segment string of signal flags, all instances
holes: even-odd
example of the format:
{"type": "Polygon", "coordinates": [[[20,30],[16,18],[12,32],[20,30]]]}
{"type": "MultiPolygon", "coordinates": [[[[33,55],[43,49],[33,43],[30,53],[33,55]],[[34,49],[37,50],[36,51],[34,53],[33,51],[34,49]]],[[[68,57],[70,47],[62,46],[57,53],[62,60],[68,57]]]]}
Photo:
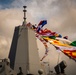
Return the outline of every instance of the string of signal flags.
{"type": "Polygon", "coordinates": [[[43,57],[42,57],[40,61],[44,61],[42,60],[47,56],[49,51],[47,43],[49,43],[55,47],[57,51],[58,50],[61,51],[63,53],[67,56],[75,61],[76,61],[76,41],[73,41],[73,42],[69,40],[68,41],[68,36],[66,36],[62,37],[62,35],[57,33],[58,32],[54,32],[50,30],[47,28],[43,29],[43,27],[47,24],[47,20],[42,20],[42,22],[41,20],[37,26],[36,25],[32,25],[30,22],[26,24],[27,27],[31,29],[35,32],[35,36],[42,42],[45,48],[45,53],[43,57]]]}

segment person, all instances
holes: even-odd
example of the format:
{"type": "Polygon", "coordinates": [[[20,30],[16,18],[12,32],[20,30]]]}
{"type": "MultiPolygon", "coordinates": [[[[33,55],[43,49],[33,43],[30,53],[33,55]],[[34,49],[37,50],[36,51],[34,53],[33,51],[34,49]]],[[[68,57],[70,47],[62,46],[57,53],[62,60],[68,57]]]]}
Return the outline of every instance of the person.
{"type": "Polygon", "coordinates": [[[21,71],[16,75],[23,75],[22,69],[23,68],[19,67],[19,71],[21,71]]]}

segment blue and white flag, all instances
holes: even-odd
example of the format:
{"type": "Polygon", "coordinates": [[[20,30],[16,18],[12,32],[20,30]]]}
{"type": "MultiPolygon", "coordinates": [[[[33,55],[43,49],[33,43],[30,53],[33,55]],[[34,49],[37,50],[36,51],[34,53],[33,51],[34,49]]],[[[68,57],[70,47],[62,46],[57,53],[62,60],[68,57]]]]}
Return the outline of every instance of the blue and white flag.
{"type": "Polygon", "coordinates": [[[39,32],[43,26],[47,24],[47,20],[42,20],[44,21],[40,21],[40,23],[39,23],[37,28],[37,32],[39,32]]]}

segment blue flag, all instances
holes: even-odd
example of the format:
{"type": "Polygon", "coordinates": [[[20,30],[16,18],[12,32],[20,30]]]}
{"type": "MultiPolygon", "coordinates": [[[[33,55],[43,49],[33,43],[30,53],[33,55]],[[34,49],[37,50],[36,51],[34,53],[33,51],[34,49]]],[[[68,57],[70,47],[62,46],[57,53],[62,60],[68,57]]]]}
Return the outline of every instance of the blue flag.
{"type": "Polygon", "coordinates": [[[40,21],[40,23],[39,23],[37,28],[37,32],[39,32],[43,26],[47,24],[47,20],[42,20],[44,21],[40,21]]]}

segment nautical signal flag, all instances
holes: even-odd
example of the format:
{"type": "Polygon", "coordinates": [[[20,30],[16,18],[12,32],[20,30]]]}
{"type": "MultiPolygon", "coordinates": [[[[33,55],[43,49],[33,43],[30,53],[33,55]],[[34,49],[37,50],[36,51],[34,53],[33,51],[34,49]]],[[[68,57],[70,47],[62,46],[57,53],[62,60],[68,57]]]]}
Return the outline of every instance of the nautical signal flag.
{"type": "Polygon", "coordinates": [[[69,57],[75,59],[76,59],[76,47],[71,46],[69,47],[62,46],[56,45],[53,46],[57,49],[58,47],[58,51],[59,50],[69,57]]]}
{"type": "Polygon", "coordinates": [[[69,45],[76,46],[76,41],[74,41],[69,45]]]}
{"type": "Polygon", "coordinates": [[[63,54],[64,53],[73,58],[76,58],[76,50],[70,50],[72,51],[68,50],[63,50],[63,54]]]}
{"type": "Polygon", "coordinates": [[[40,21],[40,23],[39,23],[37,28],[37,32],[39,32],[43,26],[47,24],[47,20],[42,20],[44,21],[40,21]]]}
{"type": "Polygon", "coordinates": [[[46,23],[47,25],[47,20],[43,20],[39,22],[38,26],[42,25],[42,28],[46,23]]]}

